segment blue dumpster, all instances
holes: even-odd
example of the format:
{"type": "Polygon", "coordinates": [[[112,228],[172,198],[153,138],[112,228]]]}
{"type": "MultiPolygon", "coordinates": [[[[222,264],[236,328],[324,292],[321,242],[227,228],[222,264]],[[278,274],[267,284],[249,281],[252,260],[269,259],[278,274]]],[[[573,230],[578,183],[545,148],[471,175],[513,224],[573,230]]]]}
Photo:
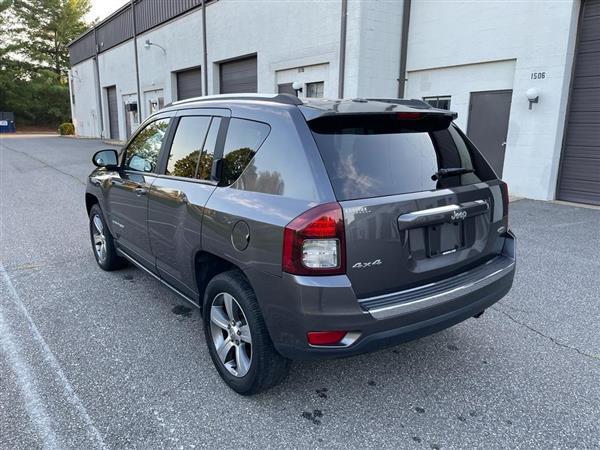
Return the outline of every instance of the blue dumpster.
{"type": "Polygon", "coordinates": [[[12,133],[16,132],[16,128],[14,118],[14,112],[0,112],[0,133],[12,133]]]}

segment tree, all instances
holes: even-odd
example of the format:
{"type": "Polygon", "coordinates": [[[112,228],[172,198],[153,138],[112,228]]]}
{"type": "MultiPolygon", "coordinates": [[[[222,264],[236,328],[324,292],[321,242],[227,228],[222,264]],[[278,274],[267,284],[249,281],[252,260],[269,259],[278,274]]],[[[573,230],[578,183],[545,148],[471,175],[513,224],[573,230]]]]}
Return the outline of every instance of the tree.
{"type": "Polygon", "coordinates": [[[22,56],[27,60],[39,66],[50,68],[58,75],[65,76],[69,67],[68,50],[67,45],[75,38],[86,30],[87,26],[83,18],[89,11],[91,6],[90,0],[13,0],[13,13],[17,20],[17,25],[13,31],[15,36],[16,43],[22,56]]]}
{"type": "Polygon", "coordinates": [[[67,44],[88,28],[83,18],[90,8],[90,0],[12,0],[0,0],[0,87],[0,111],[14,111],[17,119],[17,125],[25,123],[29,124],[57,126],[61,122],[69,120],[70,112],[67,74],[69,65],[67,44]]]}

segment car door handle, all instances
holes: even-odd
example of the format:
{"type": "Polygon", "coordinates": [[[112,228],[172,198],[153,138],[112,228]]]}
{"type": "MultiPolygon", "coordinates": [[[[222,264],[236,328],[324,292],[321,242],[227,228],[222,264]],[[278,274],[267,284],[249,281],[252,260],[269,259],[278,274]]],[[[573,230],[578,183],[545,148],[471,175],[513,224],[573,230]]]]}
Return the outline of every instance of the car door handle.
{"type": "Polygon", "coordinates": [[[138,197],[139,196],[145,195],[147,194],[147,190],[145,188],[139,187],[135,189],[135,192],[138,197]]]}
{"type": "Polygon", "coordinates": [[[119,178],[112,178],[110,181],[111,185],[121,185],[123,184],[123,180],[119,178]]]}

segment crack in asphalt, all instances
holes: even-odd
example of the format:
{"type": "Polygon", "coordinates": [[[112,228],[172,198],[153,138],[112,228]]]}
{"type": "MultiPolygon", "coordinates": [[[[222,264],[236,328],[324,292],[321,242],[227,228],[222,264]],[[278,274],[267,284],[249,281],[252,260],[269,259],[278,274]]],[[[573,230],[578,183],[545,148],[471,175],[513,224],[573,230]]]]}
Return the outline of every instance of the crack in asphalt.
{"type": "Polygon", "coordinates": [[[13,152],[27,157],[33,160],[38,162],[44,166],[69,177],[75,180],[79,183],[85,186],[86,183],[74,175],[59,169],[56,167],[49,164],[45,161],[41,159],[35,157],[25,152],[23,152],[9,146],[4,142],[0,142],[1,146],[13,152]]]}
{"type": "Polygon", "coordinates": [[[600,361],[600,355],[596,355],[591,353],[588,353],[578,348],[564,343],[551,336],[547,335],[540,331],[527,324],[516,319],[512,315],[498,307],[499,306],[495,305],[490,307],[492,309],[501,313],[510,319],[514,323],[523,327],[550,341],[557,346],[565,348],[576,351],[577,353],[581,355],[595,360],[600,361]]]}

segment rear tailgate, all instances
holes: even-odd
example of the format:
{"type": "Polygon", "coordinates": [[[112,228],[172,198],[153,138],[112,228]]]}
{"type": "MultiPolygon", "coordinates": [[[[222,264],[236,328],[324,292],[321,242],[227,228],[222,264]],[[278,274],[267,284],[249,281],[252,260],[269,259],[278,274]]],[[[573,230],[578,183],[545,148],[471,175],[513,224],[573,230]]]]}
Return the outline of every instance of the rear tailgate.
{"type": "Polygon", "coordinates": [[[309,122],[329,175],[337,198],[343,208],[346,238],[347,273],[357,297],[361,299],[425,285],[466,271],[491,259],[502,251],[507,224],[505,202],[506,185],[498,179],[483,158],[451,122],[452,115],[430,112],[425,114],[340,115],[320,118],[309,122]]]}
{"type": "Polygon", "coordinates": [[[501,236],[506,230],[502,215],[502,197],[500,184],[496,182],[467,186],[458,189],[355,200],[341,202],[344,213],[346,238],[347,272],[358,298],[364,298],[419,286],[463,272],[486,261],[501,252],[504,240],[501,236]]]}

